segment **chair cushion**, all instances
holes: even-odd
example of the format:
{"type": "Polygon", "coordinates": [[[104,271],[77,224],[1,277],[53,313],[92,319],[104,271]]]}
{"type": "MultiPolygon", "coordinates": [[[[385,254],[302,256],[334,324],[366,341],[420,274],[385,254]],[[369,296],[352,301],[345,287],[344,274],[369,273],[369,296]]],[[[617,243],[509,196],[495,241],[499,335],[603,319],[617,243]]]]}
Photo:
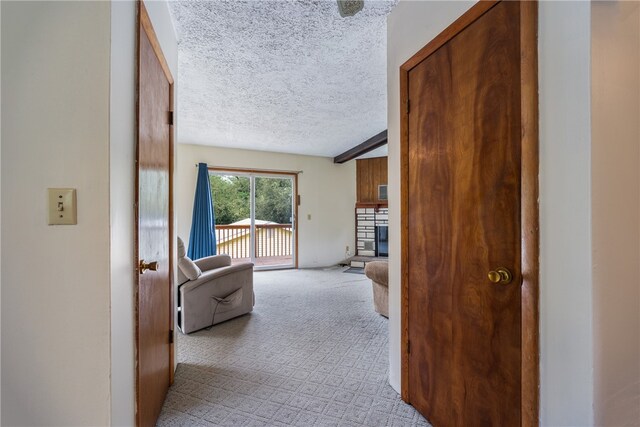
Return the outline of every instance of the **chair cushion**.
{"type": "Polygon", "coordinates": [[[186,251],[184,243],[180,237],[177,238],[178,242],[177,255],[179,259],[185,257],[186,255],[186,251]]]}
{"type": "Polygon", "coordinates": [[[195,280],[202,275],[202,271],[190,258],[186,256],[186,252],[184,243],[180,237],[178,237],[178,246],[177,250],[178,260],[178,266],[180,271],[187,279],[191,280],[195,280]]]}
{"type": "Polygon", "coordinates": [[[203,272],[231,265],[232,264],[230,256],[226,254],[221,254],[202,258],[194,261],[196,264],[203,272]]]}
{"type": "Polygon", "coordinates": [[[178,266],[181,272],[190,280],[195,280],[199,278],[202,274],[201,270],[189,257],[183,256],[178,259],[178,266]]]}

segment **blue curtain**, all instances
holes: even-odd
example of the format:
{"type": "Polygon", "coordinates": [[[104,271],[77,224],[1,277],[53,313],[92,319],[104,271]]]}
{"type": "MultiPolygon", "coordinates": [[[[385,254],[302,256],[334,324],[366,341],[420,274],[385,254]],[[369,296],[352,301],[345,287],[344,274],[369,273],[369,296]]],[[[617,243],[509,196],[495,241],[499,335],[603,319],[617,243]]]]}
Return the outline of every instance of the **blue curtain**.
{"type": "Polygon", "coordinates": [[[207,164],[203,163],[199,163],[198,168],[198,175],[195,194],[191,229],[187,256],[194,260],[217,254],[216,253],[215,221],[210,186],[208,168],[207,164]]]}

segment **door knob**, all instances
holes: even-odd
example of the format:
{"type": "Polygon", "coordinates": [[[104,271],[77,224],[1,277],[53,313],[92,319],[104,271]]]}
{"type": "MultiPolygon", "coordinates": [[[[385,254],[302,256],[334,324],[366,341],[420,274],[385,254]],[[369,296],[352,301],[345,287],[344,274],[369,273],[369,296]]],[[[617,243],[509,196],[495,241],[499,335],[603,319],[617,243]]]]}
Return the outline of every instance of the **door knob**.
{"type": "Polygon", "coordinates": [[[149,270],[153,271],[157,271],[158,269],[158,262],[156,261],[151,262],[147,263],[143,260],[140,260],[139,267],[139,274],[144,274],[145,271],[149,270]]]}
{"type": "Polygon", "coordinates": [[[491,282],[496,283],[507,284],[511,282],[513,277],[510,271],[504,267],[500,267],[495,270],[489,272],[488,277],[491,282]]]}

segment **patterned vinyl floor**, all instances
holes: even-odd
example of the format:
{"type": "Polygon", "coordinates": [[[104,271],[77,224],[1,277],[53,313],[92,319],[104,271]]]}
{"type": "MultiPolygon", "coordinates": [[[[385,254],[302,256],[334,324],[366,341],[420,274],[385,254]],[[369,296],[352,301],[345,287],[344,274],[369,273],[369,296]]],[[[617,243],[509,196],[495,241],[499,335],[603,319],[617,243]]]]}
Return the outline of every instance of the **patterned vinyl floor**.
{"type": "Polygon", "coordinates": [[[344,274],[340,268],[323,270],[288,270],[255,273],[256,305],[252,313],[189,335],[179,335],[177,348],[179,364],[174,385],[170,389],[158,423],[164,426],[430,426],[410,405],[405,404],[388,384],[388,321],[373,311],[370,281],[364,275],[344,274]]]}

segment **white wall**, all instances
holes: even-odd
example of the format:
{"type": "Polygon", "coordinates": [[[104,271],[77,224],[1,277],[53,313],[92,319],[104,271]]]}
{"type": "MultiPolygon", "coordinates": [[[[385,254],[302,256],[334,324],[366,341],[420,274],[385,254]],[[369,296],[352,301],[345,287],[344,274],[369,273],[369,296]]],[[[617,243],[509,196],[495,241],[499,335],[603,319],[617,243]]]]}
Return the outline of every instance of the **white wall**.
{"type": "MultiPolygon", "coordinates": [[[[541,425],[590,425],[593,421],[593,379],[591,309],[590,116],[589,109],[590,74],[590,19],[589,2],[541,2],[539,21],[540,160],[541,282],[541,425]]],[[[388,17],[388,98],[390,217],[391,253],[390,264],[390,384],[400,390],[400,256],[400,219],[399,84],[398,67],[470,7],[472,3],[416,2],[403,0],[388,17]]]]}
{"type": "Polygon", "coordinates": [[[462,1],[458,2],[436,1],[432,2],[401,0],[388,17],[387,24],[387,58],[388,140],[388,165],[390,249],[389,266],[389,353],[390,367],[389,380],[392,387],[400,392],[401,335],[400,320],[400,283],[401,279],[400,262],[401,243],[400,238],[400,118],[399,67],[438,34],[473,5],[474,1],[462,1]]]}
{"type": "Polygon", "coordinates": [[[110,341],[109,306],[109,97],[110,5],[104,2],[83,3],[64,2],[2,2],[2,169],[2,326],[2,425],[107,425],[110,421],[109,407],[110,341]],[[73,226],[47,226],[46,191],[48,187],[77,187],[78,224],[73,226]]]}
{"type": "MultiPolygon", "coordinates": [[[[135,104],[136,48],[136,6],[134,1],[113,1],[111,5],[111,49],[110,162],[111,290],[111,424],[115,426],[133,425],[135,421],[135,351],[135,287],[137,282],[134,263],[134,214],[136,119],[135,104]]],[[[175,81],[173,93],[177,94],[177,45],[175,33],[166,2],[162,1],[146,2],[146,7],[175,81]]]]}
{"type": "MultiPolygon", "coordinates": [[[[79,3],[2,3],[2,56],[3,120],[10,125],[2,127],[2,217],[3,264],[12,266],[2,271],[3,291],[12,301],[2,309],[2,315],[12,319],[14,328],[1,331],[4,351],[2,361],[3,423],[14,425],[132,425],[134,421],[134,294],[135,280],[133,260],[135,146],[135,2],[79,3]],[[78,225],[66,227],[46,226],[45,188],[59,186],[78,187],[78,225]]],[[[146,6],[173,74],[177,74],[177,41],[166,2],[151,2],[146,6]]]]}
{"type": "Polygon", "coordinates": [[[110,173],[111,285],[111,424],[115,426],[135,425],[135,312],[135,289],[136,283],[134,259],[134,231],[135,149],[136,137],[135,110],[136,8],[135,1],[115,1],[111,3],[111,41],[110,130],[110,173]]]}
{"type": "Polygon", "coordinates": [[[334,164],[331,158],[218,148],[184,144],[178,144],[178,165],[176,189],[177,198],[178,234],[187,243],[189,237],[197,172],[196,163],[203,162],[211,166],[295,171],[303,170],[298,179],[298,192],[301,196],[301,204],[299,208],[299,268],[321,267],[333,265],[345,258],[345,246],[349,245],[353,254],[355,241],[355,215],[356,185],[355,160],[341,165],[334,164]]]}
{"type": "Polygon", "coordinates": [[[640,173],[640,2],[592,2],[592,192],[594,349],[595,425],[640,425],[640,173]]]}
{"type": "Polygon", "coordinates": [[[539,8],[540,176],[540,348],[541,424],[557,426],[593,425],[593,361],[592,316],[590,162],[590,6],[588,2],[541,2],[539,8]]]}

